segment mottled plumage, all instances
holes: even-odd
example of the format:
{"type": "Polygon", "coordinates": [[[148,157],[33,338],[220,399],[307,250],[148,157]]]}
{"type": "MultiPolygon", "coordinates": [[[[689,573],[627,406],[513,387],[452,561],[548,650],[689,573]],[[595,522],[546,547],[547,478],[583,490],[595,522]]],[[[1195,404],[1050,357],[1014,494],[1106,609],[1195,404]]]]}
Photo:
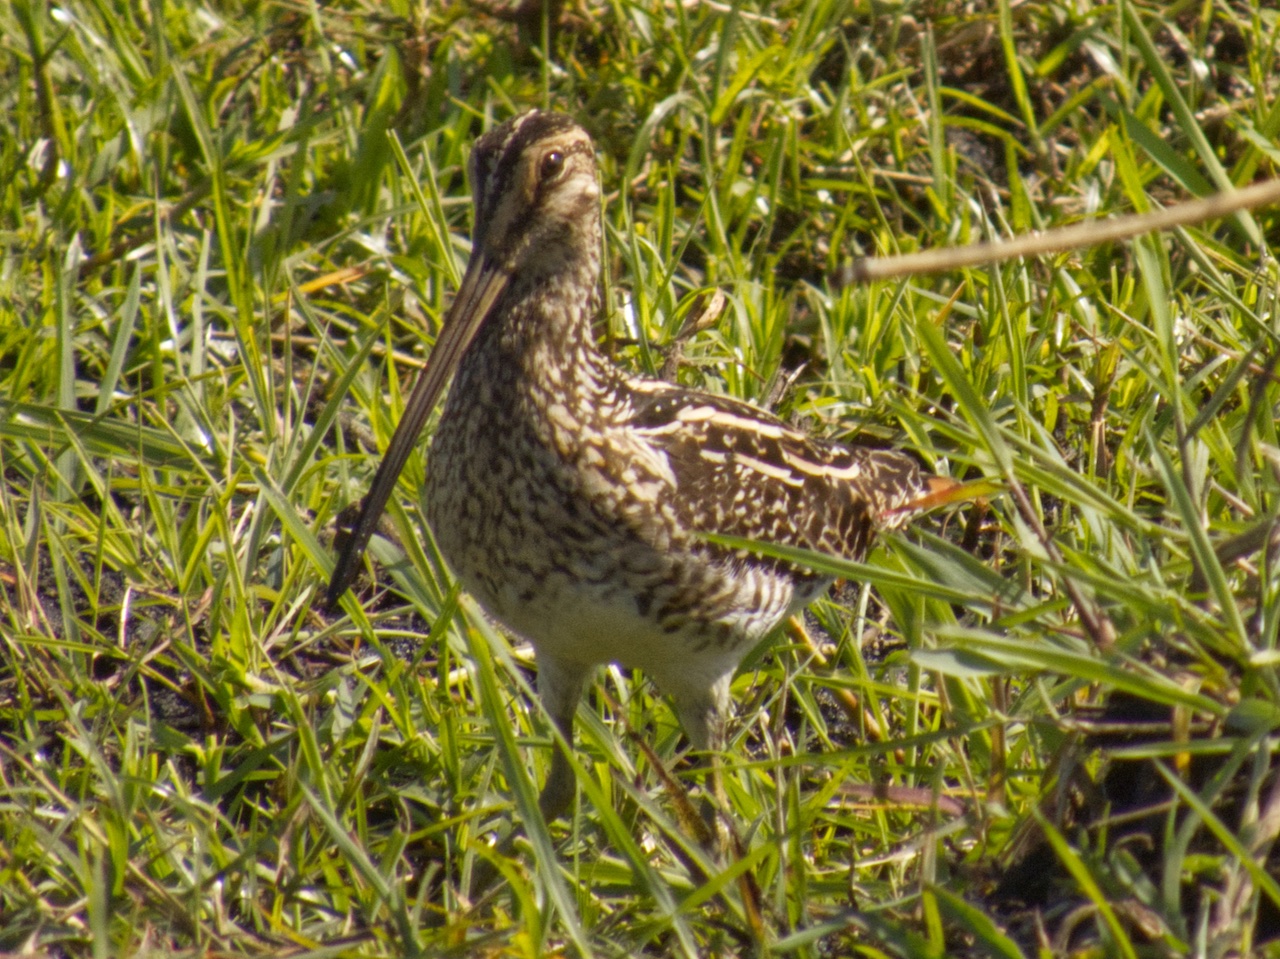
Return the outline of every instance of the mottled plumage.
{"type": "MultiPolygon", "coordinates": [[[[331,604],[342,594],[407,455],[450,373],[457,371],[430,448],[425,493],[427,517],[439,549],[464,587],[496,618],[531,642],[538,656],[540,693],[567,740],[584,684],[597,664],[615,662],[642,669],[671,697],[690,740],[700,749],[717,745],[732,674],[744,655],[786,616],[810,603],[828,584],[807,570],[709,543],[703,533],[729,534],[859,558],[876,528],[902,521],[904,507],[930,492],[931,482],[904,453],[848,448],[815,440],[749,404],[626,374],[603,357],[592,339],[592,321],[599,309],[600,193],[594,150],[587,133],[565,116],[535,111],[508,121],[479,138],[470,162],[477,222],[468,272],[330,584],[331,604]]],[[[548,817],[561,813],[573,793],[570,767],[558,752],[541,803],[548,817]]]]}

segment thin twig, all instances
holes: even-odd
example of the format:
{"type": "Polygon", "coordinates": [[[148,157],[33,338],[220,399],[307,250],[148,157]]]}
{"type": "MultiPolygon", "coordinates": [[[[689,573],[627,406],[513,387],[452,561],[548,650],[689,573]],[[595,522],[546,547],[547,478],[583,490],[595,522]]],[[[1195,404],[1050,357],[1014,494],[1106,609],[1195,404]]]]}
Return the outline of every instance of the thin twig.
{"type": "Polygon", "coordinates": [[[1185,202],[1159,211],[1084,222],[1039,233],[1030,233],[1007,240],[977,243],[962,247],[929,250],[897,256],[867,258],[855,262],[850,271],[850,282],[859,283],[952,271],[966,267],[1002,262],[1012,259],[1069,251],[1221,218],[1240,211],[1280,202],[1280,179],[1270,179],[1236,190],[1185,202]]]}

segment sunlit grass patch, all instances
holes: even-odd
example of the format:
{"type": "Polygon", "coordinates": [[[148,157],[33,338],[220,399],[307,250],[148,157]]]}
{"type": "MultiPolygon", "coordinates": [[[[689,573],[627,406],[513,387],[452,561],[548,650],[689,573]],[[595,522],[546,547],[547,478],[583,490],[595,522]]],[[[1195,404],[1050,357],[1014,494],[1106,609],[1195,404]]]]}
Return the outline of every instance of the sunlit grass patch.
{"type": "Polygon", "coordinates": [[[0,12],[5,45],[0,180],[0,949],[76,955],[332,948],[357,954],[995,954],[1242,955],[1277,939],[1278,683],[1276,210],[1054,256],[860,286],[845,283],[854,258],[944,247],[1153,208],[1272,174],[1276,159],[1276,14],[1263,4],[935,7],[565,4],[547,31],[469,6],[185,7],[17,3],[0,12]],[[864,564],[835,564],[850,583],[747,662],[733,684],[738,713],[726,784],[746,850],[738,863],[714,863],[681,823],[676,793],[697,783],[674,714],[643,677],[605,669],[579,716],[579,797],[572,819],[540,827],[532,801],[552,755],[529,654],[457,593],[428,536],[416,490],[429,463],[415,454],[371,554],[372,578],[342,615],[319,609],[337,513],[362,495],[456,284],[471,228],[465,162],[471,141],[492,123],[533,104],[572,112],[597,139],[604,174],[608,305],[599,334],[621,365],[766,404],[821,436],[912,449],[930,469],[989,488],[886,539],[864,564]],[[482,904],[466,899],[471,878],[514,817],[532,837],[495,864],[505,882],[482,904]],[[759,917],[738,882],[744,873],[759,887],[759,917]]]}

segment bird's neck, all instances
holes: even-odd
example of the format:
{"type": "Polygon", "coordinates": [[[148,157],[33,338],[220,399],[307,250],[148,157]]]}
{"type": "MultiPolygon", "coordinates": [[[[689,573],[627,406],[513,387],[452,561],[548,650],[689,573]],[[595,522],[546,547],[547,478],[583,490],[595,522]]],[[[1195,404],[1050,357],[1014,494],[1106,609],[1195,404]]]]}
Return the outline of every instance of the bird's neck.
{"type": "Polygon", "coordinates": [[[586,415],[614,386],[619,373],[596,348],[592,325],[600,306],[598,253],[566,258],[557,270],[516,277],[495,307],[490,321],[478,335],[461,364],[457,378],[462,391],[486,397],[496,404],[532,405],[543,410],[556,403],[583,407],[573,415],[586,415]]]}

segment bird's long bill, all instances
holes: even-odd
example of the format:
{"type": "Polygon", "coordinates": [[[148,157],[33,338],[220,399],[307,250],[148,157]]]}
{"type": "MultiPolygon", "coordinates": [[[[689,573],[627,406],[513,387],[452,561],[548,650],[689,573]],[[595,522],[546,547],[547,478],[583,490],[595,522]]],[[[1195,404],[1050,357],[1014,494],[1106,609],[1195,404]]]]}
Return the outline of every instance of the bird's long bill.
{"type": "Polygon", "coordinates": [[[416,384],[363,504],[360,516],[341,552],[329,584],[326,603],[331,610],[354,579],[359,561],[373,533],[405,463],[444,387],[509,281],[509,272],[490,263],[478,250],[473,256],[426,366],[416,384]]]}

